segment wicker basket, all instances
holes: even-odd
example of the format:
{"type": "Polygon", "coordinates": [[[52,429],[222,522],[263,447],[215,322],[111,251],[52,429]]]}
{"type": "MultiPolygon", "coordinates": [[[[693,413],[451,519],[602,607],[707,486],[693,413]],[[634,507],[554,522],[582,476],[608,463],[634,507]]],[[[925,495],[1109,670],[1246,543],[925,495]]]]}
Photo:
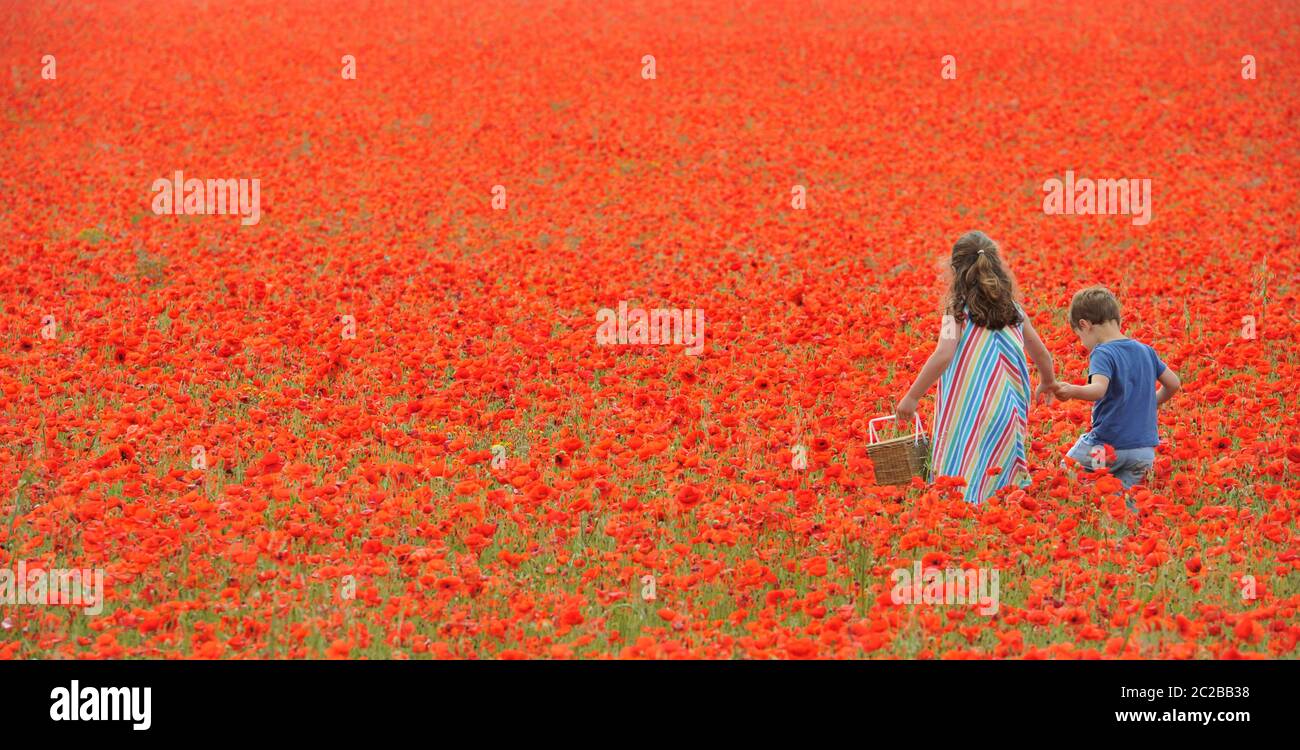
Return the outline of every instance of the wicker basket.
{"type": "Polygon", "coordinates": [[[897,419],[893,416],[877,418],[869,422],[869,444],[866,449],[874,467],[877,485],[906,485],[915,477],[927,478],[931,447],[930,437],[924,432],[918,413],[915,418],[915,430],[913,434],[882,441],[878,437],[875,428],[875,422],[897,419]]]}

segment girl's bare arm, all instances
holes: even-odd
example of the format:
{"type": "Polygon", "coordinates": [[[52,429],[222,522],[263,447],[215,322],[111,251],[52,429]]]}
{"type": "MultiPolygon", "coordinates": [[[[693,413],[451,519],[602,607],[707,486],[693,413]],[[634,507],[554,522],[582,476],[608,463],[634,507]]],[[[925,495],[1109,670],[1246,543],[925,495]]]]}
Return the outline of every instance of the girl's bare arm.
{"type": "Polygon", "coordinates": [[[896,416],[903,421],[913,417],[920,398],[927,393],[951,362],[956,352],[957,342],[956,327],[946,315],[945,322],[941,330],[940,337],[935,349],[929,357],[914,381],[911,387],[896,406],[896,416]]]}
{"type": "Polygon", "coordinates": [[[1023,324],[1025,347],[1026,353],[1038,370],[1040,375],[1040,391],[1054,385],[1055,381],[1053,358],[1030,321],[1026,318],[1023,324]]]}

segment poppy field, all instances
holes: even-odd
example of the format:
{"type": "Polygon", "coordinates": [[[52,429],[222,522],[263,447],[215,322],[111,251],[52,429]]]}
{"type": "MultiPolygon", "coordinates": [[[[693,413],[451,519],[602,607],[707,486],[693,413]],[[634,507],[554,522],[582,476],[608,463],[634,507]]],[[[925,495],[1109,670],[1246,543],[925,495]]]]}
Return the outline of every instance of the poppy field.
{"type": "MultiPolygon", "coordinates": [[[[0,588],[0,657],[7,659],[1074,659],[1256,659],[1300,656],[1300,236],[1300,5],[1233,1],[1034,3],[1013,0],[685,2],[398,3],[125,0],[77,7],[41,0],[0,6],[0,306],[0,570],[100,570],[102,595],[35,605],[14,572],[0,588]],[[1103,283],[1120,298],[1127,333],[1153,346],[1182,379],[1183,391],[1161,411],[1155,474],[1127,500],[1114,478],[1063,468],[1062,457],[1090,422],[1086,402],[1033,403],[1028,423],[1031,484],[970,506],[953,480],[879,485],[867,453],[869,419],[889,415],[939,335],[947,251],[971,228],[996,239],[1062,380],[1083,381],[1089,359],[1065,319],[1075,289],[1103,283]],[[1076,177],[1149,180],[1149,216],[1045,211],[1044,184],[1076,177]],[[894,572],[928,568],[995,574],[994,602],[896,601],[894,572]],[[628,321],[661,311],[673,334],[639,340],[628,321]]],[[[932,392],[919,409],[927,427],[935,412],[932,392]]]]}

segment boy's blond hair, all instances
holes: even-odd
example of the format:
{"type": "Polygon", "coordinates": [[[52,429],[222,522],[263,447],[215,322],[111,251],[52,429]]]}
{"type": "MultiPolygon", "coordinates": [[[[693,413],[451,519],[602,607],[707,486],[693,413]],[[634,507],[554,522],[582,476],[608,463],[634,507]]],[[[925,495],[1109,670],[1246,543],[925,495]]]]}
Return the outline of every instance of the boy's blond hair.
{"type": "Polygon", "coordinates": [[[1121,322],[1121,308],[1118,300],[1113,293],[1103,286],[1095,285],[1078,291],[1073,296],[1070,307],[1069,320],[1071,328],[1077,330],[1081,321],[1086,320],[1095,325],[1114,320],[1117,324],[1121,322]]]}

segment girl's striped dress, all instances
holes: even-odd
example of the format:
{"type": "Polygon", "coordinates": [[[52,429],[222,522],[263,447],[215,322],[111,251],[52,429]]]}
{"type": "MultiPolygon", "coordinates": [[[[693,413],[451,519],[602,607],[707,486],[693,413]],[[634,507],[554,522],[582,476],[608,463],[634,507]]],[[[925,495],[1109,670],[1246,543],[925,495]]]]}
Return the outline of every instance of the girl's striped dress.
{"type": "Polygon", "coordinates": [[[993,331],[976,325],[967,317],[952,361],[941,377],[934,426],[931,475],[966,478],[965,501],[978,504],[999,489],[1013,483],[1023,486],[1029,483],[1026,449],[1027,413],[1030,400],[1030,382],[1023,345],[1023,332],[1021,324],[993,331]],[[1000,467],[1001,473],[989,476],[989,468],[1000,467]]]}

